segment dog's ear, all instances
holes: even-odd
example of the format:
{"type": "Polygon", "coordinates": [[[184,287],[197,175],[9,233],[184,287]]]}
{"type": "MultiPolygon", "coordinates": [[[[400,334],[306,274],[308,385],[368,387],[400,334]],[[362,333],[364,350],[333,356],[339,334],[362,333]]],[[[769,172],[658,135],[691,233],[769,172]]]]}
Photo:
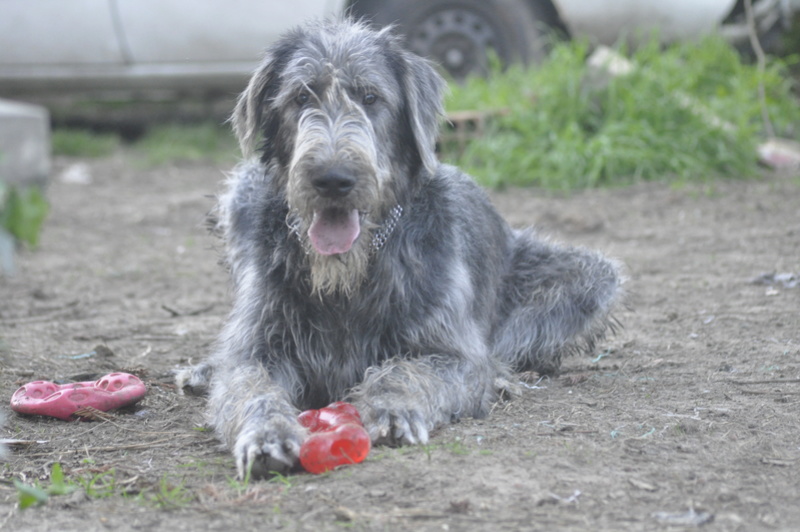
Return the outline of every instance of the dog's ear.
{"type": "Polygon", "coordinates": [[[270,79],[269,70],[262,67],[252,76],[247,87],[239,97],[230,120],[236,137],[243,155],[247,158],[251,155],[259,133],[262,117],[264,101],[264,93],[270,79]]]}
{"type": "Polygon", "coordinates": [[[429,61],[413,53],[403,50],[402,55],[406,67],[404,78],[402,82],[407,100],[408,120],[412,131],[422,164],[430,173],[434,173],[438,164],[438,160],[435,152],[435,145],[438,137],[440,120],[443,114],[443,97],[446,84],[444,80],[429,61]]]}
{"type": "MultiPolygon", "coordinates": [[[[281,81],[281,73],[285,67],[293,47],[284,42],[278,44],[271,49],[267,51],[260,65],[251,78],[246,88],[239,97],[230,120],[244,158],[251,156],[258,142],[261,133],[269,137],[268,124],[276,119],[275,115],[270,118],[270,112],[268,108],[270,101],[277,94],[281,81]]],[[[271,143],[269,138],[265,138],[268,150],[271,143]]]]}

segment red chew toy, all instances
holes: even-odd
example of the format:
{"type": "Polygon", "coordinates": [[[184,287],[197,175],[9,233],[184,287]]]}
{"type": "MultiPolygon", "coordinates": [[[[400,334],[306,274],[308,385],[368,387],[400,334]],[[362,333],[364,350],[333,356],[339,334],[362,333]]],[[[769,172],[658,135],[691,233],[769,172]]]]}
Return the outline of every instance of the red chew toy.
{"type": "Polygon", "coordinates": [[[341,465],[360,463],[367,457],[371,447],[370,437],[364,428],[357,410],[352,405],[342,402],[335,402],[322,409],[303,411],[298,418],[299,423],[313,432],[300,448],[300,461],[303,468],[314,474],[319,474],[333,469],[341,465]]]}
{"type": "Polygon", "coordinates": [[[84,382],[59,385],[46,381],[34,381],[23,386],[14,393],[11,399],[11,410],[24,414],[42,415],[67,420],[74,419],[75,412],[85,407],[90,407],[103,411],[107,411],[138,402],[145,394],[147,389],[138,377],[125,373],[112,373],[94,382],[84,382]]]}

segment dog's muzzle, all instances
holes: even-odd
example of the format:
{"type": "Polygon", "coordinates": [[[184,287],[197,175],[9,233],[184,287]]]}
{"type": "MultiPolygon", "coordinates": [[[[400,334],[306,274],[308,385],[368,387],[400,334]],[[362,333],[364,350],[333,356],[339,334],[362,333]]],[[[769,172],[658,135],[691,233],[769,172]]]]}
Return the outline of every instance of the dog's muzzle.
{"type": "MultiPolygon", "coordinates": [[[[314,250],[321,255],[332,255],[345,253],[349,251],[360,234],[360,212],[356,209],[352,209],[333,206],[314,209],[312,221],[308,231],[309,239],[314,250]]],[[[347,173],[335,170],[330,170],[311,179],[312,186],[321,197],[331,200],[343,199],[355,188],[356,179],[347,173]]]]}

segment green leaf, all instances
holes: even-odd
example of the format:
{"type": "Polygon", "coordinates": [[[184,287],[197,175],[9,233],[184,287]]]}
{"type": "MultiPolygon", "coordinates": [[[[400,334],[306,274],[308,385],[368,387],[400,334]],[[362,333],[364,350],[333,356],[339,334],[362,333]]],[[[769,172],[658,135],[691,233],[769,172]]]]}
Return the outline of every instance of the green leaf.
{"type": "Polygon", "coordinates": [[[57,484],[62,485],[64,484],[64,477],[63,470],[60,463],[55,462],[51,469],[51,474],[50,479],[52,484],[55,485],[57,484]]]}
{"type": "Polygon", "coordinates": [[[65,495],[75,491],[77,487],[66,483],[61,465],[58,463],[54,463],[52,467],[50,478],[51,484],[46,491],[50,495],[65,495]]]}
{"type": "Polygon", "coordinates": [[[16,238],[32,246],[37,246],[41,227],[48,212],[48,205],[41,192],[37,187],[31,187],[24,189],[10,188],[6,195],[6,202],[0,206],[0,225],[6,229],[16,238]]]}
{"type": "Polygon", "coordinates": [[[14,479],[14,484],[17,490],[20,509],[25,509],[35,505],[40,505],[48,501],[49,496],[47,492],[41,488],[29,485],[14,479]]]}

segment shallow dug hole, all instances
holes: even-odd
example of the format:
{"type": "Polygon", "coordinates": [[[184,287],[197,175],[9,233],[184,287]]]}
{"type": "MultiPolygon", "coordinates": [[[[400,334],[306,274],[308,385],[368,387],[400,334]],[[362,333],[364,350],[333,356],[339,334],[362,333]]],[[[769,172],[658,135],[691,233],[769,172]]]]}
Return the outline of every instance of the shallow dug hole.
{"type": "Polygon", "coordinates": [[[800,183],[796,176],[769,175],[758,181],[715,182],[675,189],[659,183],[555,197],[531,189],[493,193],[494,201],[514,225],[534,224],[556,240],[599,248],[628,265],[629,308],[617,315],[625,327],[589,355],[568,359],[561,377],[541,380],[523,374],[520,398],[497,405],[489,419],[464,421],[437,431],[426,448],[375,448],[365,463],[320,476],[299,474],[246,485],[233,480],[234,463],[203,427],[203,399],[179,395],[171,382],[171,369],[205,357],[231,302],[216,243],[202,225],[223,169],[198,165],[139,170],[130,156],[122,153],[101,161],[58,160],[57,174],[84,163],[92,182],[72,185],[56,178],[48,192],[53,208],[38,251],[20,253],[18,276],[0,279],[0,395],[5,406],[17,387],[32,380],[90,380],[117,370],[140,375],[149,391],[139,406],[96,421],[68,422],[8,414],[0,437],[30,442],[13,448],[0,468],[0,528],[11,530],[239,530],[256,529],[321,530],[657,530],[701,527],[708,530],[790,530],[800,524],[800,288],[787,277],[761,274],[800,274],[800,183]],[[60,464],[72,493],[51,495],[45,504],[20,511],[14,479],[50,491],[54,463],[60,464]]]}

